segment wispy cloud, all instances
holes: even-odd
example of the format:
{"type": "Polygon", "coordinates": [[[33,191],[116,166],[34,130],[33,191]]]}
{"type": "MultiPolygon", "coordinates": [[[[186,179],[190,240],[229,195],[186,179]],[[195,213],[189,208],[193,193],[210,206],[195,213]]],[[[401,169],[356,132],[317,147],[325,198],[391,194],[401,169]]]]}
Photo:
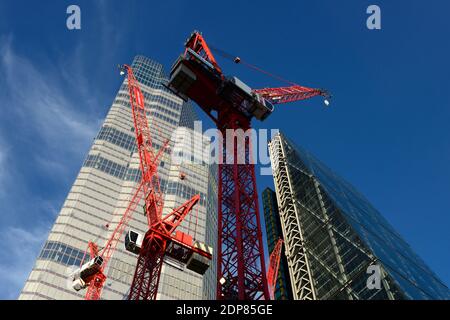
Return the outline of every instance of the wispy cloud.
{"type": "MultiPolygon", "coordinates": [[[[101,119],[86,104],[87,99],[92,104],[98,103],[95,97],[88,97],[89,91],[80,79],[75,86],[64,77],[57,64],[43,66],[18,53],[14,48],[14,38],[10,37],[0,37],[0,74],[2,74],[0,94],[2,116],[0,122],[0,241],[0,298],[15,299],[21,290],[53,222],[67,190],[101,123],[101,119]]],[[[81,70],[77,77],[84,77],[81,70]]]]}
{"type": "Polygon", "coordinates": [[[0,264],[0,281],[2,284],[0,287],[0,296],[5,299],[16,299],[24,283],[32,269],[34,261],[48,233],[48,226],[44,225],[39,225],[30,230],[25,230],[20,228],[8,227],[0,233],[0,242],[3,244],[0,250],[0,259],[10,262],[0,264]]]}
{"type": "MultiPolygon", "coordinates": [[[[85,147],[87,142],[94,136],[99,124],[99,119],[94,119],[84,112],[80,105],[82,101],[73,102],[67,99],[65,91],[68,86],[61,83],[61,79],[48,77],[53,71],[40,68],[25,58],[15,54],[10,40],[0,43],[0,53],[1,57],[0,64],[3,75],[5,79],[10,98],[9,103],[21,122],[26,125],[23,129],[32,131],[36,134],[35,138],[41,138],[51,149],[60,150],[64,146],[62,150],[80,153],[80,147],[85,147]]],[[[83,91],[83,87],[79,86],[71,89],[74,90],[83,91]]]]}
{"type": "Polygon", "coordinates": [[[17,45],[21,39],[14,39],[14,35],[0,35],[0,128],[0,242],[0,298],[15,299],[20,292],[67,192],[102,121],[111,92],[104,93],[105,73],[113,74],[112,66],[120,62],[110,49],[125,50],[121,44],[128,29],[126,25],[118,27],[116,17],[119,13],[113,11],[105,0],[95,4],[98,15],[93,23],[97,31],[92,35],[79,33],[69,48],[58,48],[54,50],[32,47],[41,54],[45,53],[45,58],[41,59],[36,55],[21,51],[17,45]]]}

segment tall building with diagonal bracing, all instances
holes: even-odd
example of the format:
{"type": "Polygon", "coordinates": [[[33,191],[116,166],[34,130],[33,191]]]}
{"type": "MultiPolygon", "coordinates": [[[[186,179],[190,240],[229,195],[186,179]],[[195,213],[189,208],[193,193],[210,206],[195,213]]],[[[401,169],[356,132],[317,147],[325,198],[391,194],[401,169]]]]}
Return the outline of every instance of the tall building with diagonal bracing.
{"type": "Polygon", "coordinates": [[[295,145],[282,134],[277,134],[268,145],[271,159],[280,218],[294,299],[450,299],[450,292],[448,288],[413,251],[410,247],[371,204],[353,187],[305,150],[295,145]]]}
{"type": "MultiPolygon", "coordinates": [[[[85,291],[74,292],[68,280],[68,273],[81,263],[88,241],[92,240],[102,247],[119,221],[140,178],[139,157],[137,153],[126,78],[116,96],[55,222],[30,275],[20,295],[19,299],[83,299],[85,291]]],[[[158,151],[167,138],[175,137],[164,154],[158,170],[165,199],[164,214],[180,205],[198,192],[202,198],[178,230],[192,234],[195,239],[206,243],[216,251],[217,241],[217,229],[205,227],[217,223],[213,212],[206,207],[217,207],[217,193],[209,194],[207,190],[214,190],[216,181],[208,178],[213,174],[203,151],[209,143],[209,139],[194,130],[193,121],[197,119],[192,105],[184,102],[165,88],[163,84],[167,81],[162,65],[142,56],[136,56],[132,64],[133,70],[144,94],[154,146],[158,151]],[[192,148],[189,139],[177,139],[188,136],[197,141],[204,141],[203,147],[192,148]],[[174,154],[192,161],[174,161],[174,154]]],[[[216,266],[212,265],[204,276],[194,273],[167,256],[162,269],[158,299],[216,299],[216,266]]],[[[124,299],[127,295],[134,273],[137,257],[124,249],[123,236],[106,270],[107,280],[101,297],[105,299],[124,299]]],[[[147,229],[147,222],[142,210],[145,202],[141,201],[134,213],[129,228],[144,234],[147,229]]]]}

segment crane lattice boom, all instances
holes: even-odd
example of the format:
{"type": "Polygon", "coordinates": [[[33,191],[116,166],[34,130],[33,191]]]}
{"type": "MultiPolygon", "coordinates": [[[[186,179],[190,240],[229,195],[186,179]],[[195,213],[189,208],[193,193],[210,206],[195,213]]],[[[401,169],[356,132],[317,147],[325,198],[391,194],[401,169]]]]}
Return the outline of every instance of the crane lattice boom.
{"type": "Polygon", "coordinates": [[[279,104],[293,102],[308,99],[317,96],[322,96],[328,98],[329,96],[327,92],[320,89],[315,89],[296,85],[286,87],[270,88],[256,89],[252,91],[260,95],[273,104],[279,104]]]}

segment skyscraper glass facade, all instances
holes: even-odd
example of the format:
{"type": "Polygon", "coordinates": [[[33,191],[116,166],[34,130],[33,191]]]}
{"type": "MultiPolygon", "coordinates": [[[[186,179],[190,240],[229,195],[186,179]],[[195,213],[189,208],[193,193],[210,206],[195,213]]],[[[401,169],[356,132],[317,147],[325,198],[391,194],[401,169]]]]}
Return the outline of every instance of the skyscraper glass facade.
{"type": "Polygon", "coordinates": [[[444,284],[368,201],[365,197],[347,182],[338,176],[303,148],[295,145],[281,134],[277,134],[269,144],[274,179],[292,286],[294,299],[450,299],[449,288],[444,284]]]}

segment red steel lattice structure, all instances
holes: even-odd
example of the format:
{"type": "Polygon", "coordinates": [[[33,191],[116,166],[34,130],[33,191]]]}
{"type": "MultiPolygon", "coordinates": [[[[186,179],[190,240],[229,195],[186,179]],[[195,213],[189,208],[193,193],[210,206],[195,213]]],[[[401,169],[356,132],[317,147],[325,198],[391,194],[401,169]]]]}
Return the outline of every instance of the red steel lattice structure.
{"type": "Polygon", "coordinates": [[[156,300],[163,261],[167,252],[174,252],[181,248],[182,251],[170,255],[185,263],[190,250],[205,256],[205,253],[194,247],[175,238],[172,234],[199,200],[200,196],[195,194],[195,196],[163,218],[155,221],[147,232],[139,255],[135,272],[129,295],[129,300],[156,300]]]}
{"type": "Polygon", "coordinates": [[[127,65],[120,66],[122,75],[127,73],[129,95],[135,133],[137,148],[139,154],[141,175],[142,175],[141,181],[136,189],[128,206],[102,251],[99,251],[97,246],[94,242],[89,242],[88,246],[91,259],[100,258],[99,268],[94,274],[87,279],[88,287],[85,297],[86,300],[96,300],[100,299],[106,276],[104,272],[112,255],[132,216],[132,214],[143,197],[145,197],[147,222],[149,226],[161,219],[163,204],[163,196],[161,191],[157,169],[160,157],[167,145],[168,141],[160,148],[159,152],[155,153],[152,143],[151,133],[148,124],[144,97],[131,67],[127,65]]]}
{"type": "Polygon", "coordinates": [[[141,200],[143,195],[141,182],[136,189],[134,194],[128,206],[116,227],[102,251],[100,251],[94,242],[89,242],[88,247],[91,260],[99,256],[102,260],[102,264],[100,268],[87,282],[89,285],[86,292],[85,300],[98,300],[100,299],[106,276],[104,272],[113,253],[130,220],[133,212],[141,200]]]}
{"type": "Polygon", "coordinates": [[[276,299],[275,298],[276,280],[277,280],[281,254],[283,241],[282,239],[278,239],[278,240],[271,254],[270,255],[269,262],[269,266],[267,278],[269,288],[269,292],[272,300],[276,299]]]}
{"type": "Polygon", "coordinates": [[[141,300],[156,299],[163,260],[165,255],[169,254],[174,258],[182,262],[186,263],[193,253],[211,259],[210,253],[192,245],[192,238],[180,232],[174,235],[176,229],[200,199],[199,194],[195,196],[162,218],[163,202],[163,197],[157,172],[160,157],[167,146],[168,140],[157,153],[153,150],[152,140],[147,118],[144,97],[131,67],[124,64],[121,68],[121,74],[127,73],[130,101],[135,131],[137,148],[139,155],[142,178],[128,206],[104,248],[100,251],[94,242],[89,242],[88,247],[92,265],[88,270],[88,275],[85,279],[88,286],[85,299],[90,300],[99,300],[106,278],[104,271],[113,253],[131,218],[134,211],[143,197],[145,201],[145,213],[149,228],[144,237],[138,259],[135,273],[129,293],[129,299],[141,300]]]}
{"type": "Polygon", "coordinates": [[[139,154],[142,177],[142,183],[145,202],[145,213],[148,223],[148,230],[145,234],[138,258],[135,272],[128,297],[129,300],[155,300],[157,297],[159,282],[164,256],[168,254],[179,261],[186,263],[190,257],[195,253],[211,260],[211,254],[193,245],[192,238],[183,236],[175,236],[174,232],[188,214],[200,199],[200,195],[196,195],[182,205],[163,217],[162,213],[163,207],[163,197],[157,172],[160,157],[167,145],[168,141],[155,153],[152,144],[151,134],[146,116],[144,97],[130,67],[125,65],[122,69],[127,72],[130,101],[134,122],[137,146],[139,154]]]}
{"type": "Polygon", "coordinates": [[[327,95],[324,91],[320,89],[309,88],[297,85],[291,85],[293,86],[274,88],[268,88],[258,89],[252,90],[256,93],[259,94],[269,101],[273,104],[277,104],[293,102],[310,98],[320,95],[327,95]]]}
{"type": "MultiPolygon", "coordinates": [[[[269,113],[255,115],[253,106],[259,102],[258,106],[264,106],[266,102],[261,102],[261,97],[269,104],[282,103],[301,100],[320,95],[326,97],[327,93],[319,89],[312,89],[296,85],[283,88],[269,88],[248,92],[246,84],[237,89],[239,80],[226,78],[202,35],[195,30],[186,42],[184,54],[177,60],[172,68],[168,87],[183,98],[195,101],[215,123],[225,139],[222,144],[223,149],[219,156],[218,177],[218,233],[217,299],[228,299],[253,300],[270,298],[266,277],[254,164],[251,158],[251,139],[244,139],[241,144],[235,143],[239,138],[236,130],[246,131],[251,128],[251,120],[254,115],[262,121],[269,113]],[[239,158],[246,161],[238,162],[239,158]]],[[[237,58],[233,60],[237,63],[241,60],[237,58]]]]}
{"type": "MultiPolygon", "coordinates": [[[[225,139],[223,146],[223,151],[218,168],[218,201],[219,205],[218,228],[219,232],[218,239],[218,266],[218,282],[226,280],[222,290],[218,288],[218,299],[248,299],[253,300],[267,297],[267,287],[264,277],[265,271],[262,236],[261,231],[254,165],[250,160],[251,152],[251,140],[245,139],[244,146],[238,146],[233,140],[231,146],[226,145],[231,141],[225,139]],[[241,156],[240,152],[244,152],[245,163],[238,164],[235,160],[232,164],[225,163],[228,156],[237,159],[241,156]],[[233,154],[227,154],[227,149],[232,150],[233,154]],[[239,151],[240,147],[244,149],[239,151]]],[[[225,138],[227,129],[237,130],[241,128],[245,131],[250,129],[250,120],[240,114],[224,112],[219,112],[219,128],[225,138]]]]}
{"type": "Polygon", "coordinates": [[[151,135],[147,120],[144,97],[137,81],[131,67],[124,64],[121,68],[121,73],[127,73],[130,102],[135,132],[137,148],[139,155],[142,178],[128,206],[112,234],[101,253],[98,252],[97,245],[89,241],[89,248],[91,259],[101,258],[101,266],[97,272],[87,280],[89,284],[85,297],[86,300],[96,300],[100,299],[106,277],[104,271],[113,253],[131,218],[133,213],[143,196],[145,196],[147,219],[149,225],[160,218],[162,212],[163,202],[163,198],[157,173],[157,168],[159,163],[159,159],[168,142],[160,149],[158,153],[154,152],[151,135]]]}

